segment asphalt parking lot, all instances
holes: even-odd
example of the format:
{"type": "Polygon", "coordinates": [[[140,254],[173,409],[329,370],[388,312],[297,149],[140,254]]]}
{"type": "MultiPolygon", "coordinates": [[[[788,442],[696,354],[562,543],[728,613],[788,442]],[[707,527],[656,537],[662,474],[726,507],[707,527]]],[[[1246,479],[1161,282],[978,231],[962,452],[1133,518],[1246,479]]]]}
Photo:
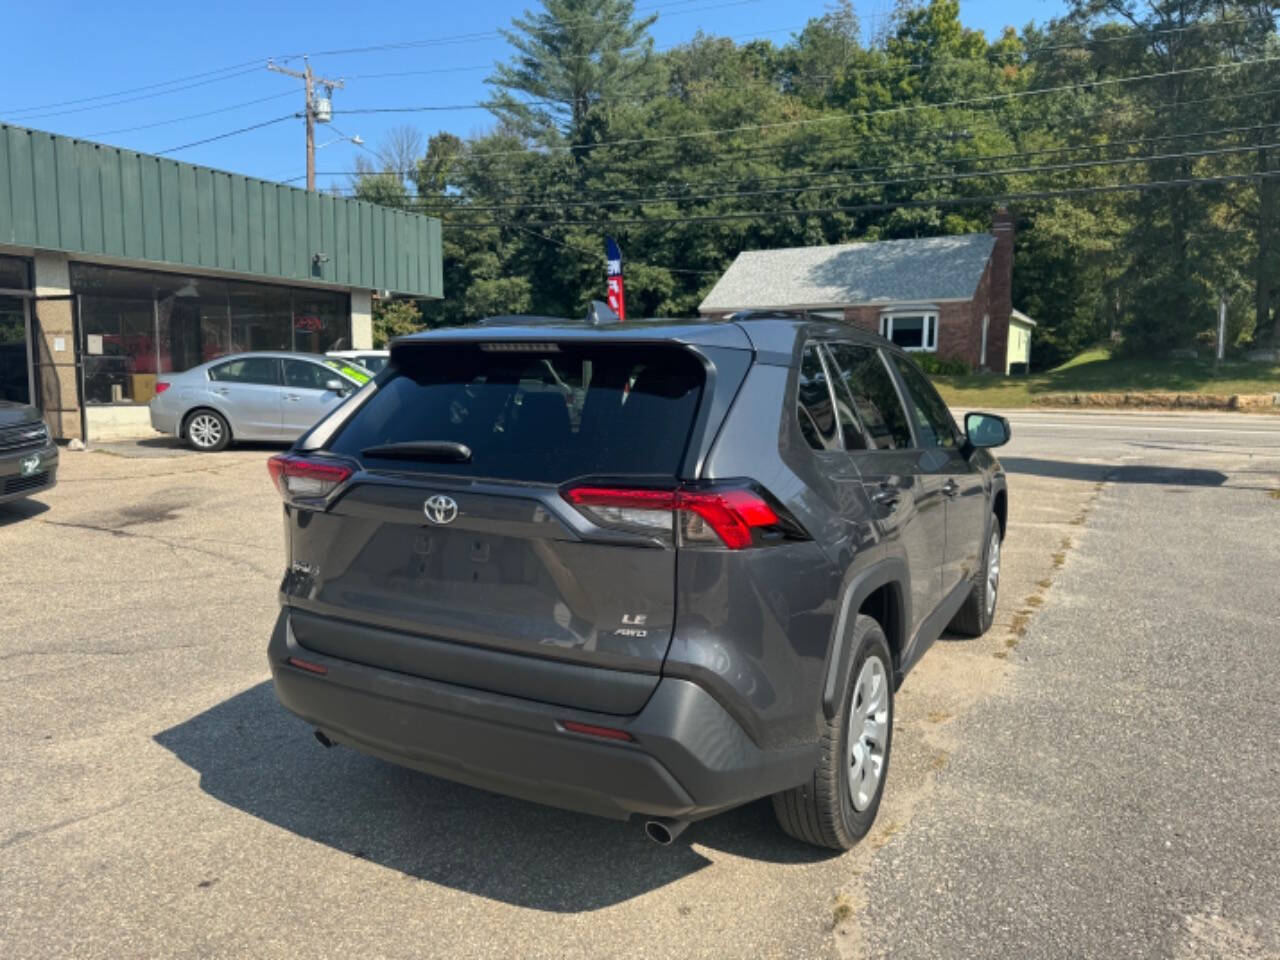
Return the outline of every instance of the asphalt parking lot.
{"type": "Polygon", "coordinates": [[[385,957],[1280,956],[1280,709],[1273,694],[1280,669],[1280,417],[1117,414],[1013,414],[1015,441],[1001,456],[1011,476],[1012,515],[996,629],[979,641],[941,640],[902,687],[888,790],[874,833],[841,858],[796,845],[777,831],[765,802],[694,825],[670,849],[650,845],[638,828],[548,809],[449,783],[342,750],[325,750],[273,701],[264,654],[283,557],[278,501],[264,470],[268,448],[196,456],[160,440],[63,453],[58,488],[38,499],[0,508],[0,953],[6,957],[385,957]]]}

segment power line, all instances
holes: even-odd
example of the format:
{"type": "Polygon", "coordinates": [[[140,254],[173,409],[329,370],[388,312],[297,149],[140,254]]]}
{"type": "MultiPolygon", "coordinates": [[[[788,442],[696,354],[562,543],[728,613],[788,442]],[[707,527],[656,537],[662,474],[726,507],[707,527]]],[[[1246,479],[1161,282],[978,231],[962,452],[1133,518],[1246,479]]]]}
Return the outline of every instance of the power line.
{"type": "MultiPolygon", "coordinates": [[[[1179,33],[1199,29],[1274,20],[1273,16],[1264,16],[1224,20],[1112,37],[1091,38],[1078,42],[1039,46],[1013,55],[1022,57],[1022,65],[1031,65],[1042,53],[1068,49],[1082,49],[1114,42],[1131,42],[1144,36],[1179,33]]],[[[992,50],[979,58],[941,58],[936,60],[867,67],[845,67],[846,72],[859,74],[892,73],[918,69],[922,70],[955,65],[977,66],[982,61],[999,61],[1012,55],[992,50]]],[[[345,113],[431,112],[470,109],[492,109],[492,100],[457,104],[372,108],[335,111],[345,113]]],[[[490,69],[492,65],[482,65],[359,75],[347,79],[392,78],[445,72],[490,69]]],[[[720,38],[734,41],[801,29],[807,24],[720,38]]],[[[608,98],[601,102],[642,101],[650,98],[608,98]]],[[[654,52],[665,53],[685,48],[688,44],[679,44],[654,52]]],[[[790,82],[812,79],[801,76],[787,77],[790,82]]],[[[530,101],[528,105],[540,105],[559,101],[530,101]]],[[[569,56],[561,59],[587,59],[587,55],[577,57],[569,56]]]]}
{"type": "MultiPolygon", "coordinates": [[[[508,225],[554,245],[574,251],[585,256],[597,256],[597,251],[590,251],[571,243],[557,239],[539,231],[517,224],[513,223],[508,225]]],[[[629,261],[632,265],[664,270],[673,273],[682,273],[702,275],[718,275],[722,270],[705,270],[689,268],[682,268],[651,264],[635,261],[629,261]]]]}
{"type": "Polygon", "coordinates": [[[1042,164],[983,171],[955,172],[913,177],[825,184],[814,186],[777,188],[761,190],[670,197],[672,196],[599,201],[570,201],[522,204],[518,203],[480,205],[464,204],[446,206],[409,203],[400,208],[430,213],[444,213],[538,208],[557,209],[592,207],[640,206],[661,203],[677,203],[764,196],[791,196],[808,192],[837,189],[858,190],[871,187],[907,185],[968,180],[1127,165],[1231,155],[1259,150],[1280,148],[1279,143],[1249,144],[1175,153],[1079,161],[1057,164],[1042,164]]]}
{"type": "Polygon", "coordinates": [[[249,106],[280,99],[295,95],[293,91],[284,92],[245,101],[219,108],[202,111],[198,113],[135,126],[102,131],[97,131],[79,135],[78,139],[86,139],[92,137],[102,136],[148,129],[199,119],[216,114],[229,112],[249,106]]]}
{"type": "Polygon", "coordinates": [[[1136,82],[1279,62],[1280,57],[1265,57],[1220,64],[1213,64],[1124,77],[1072,82],[1055,86],[937,102],[905,104],[852,113],[839,113],[799,119],[702,130],[648,137],[624,138],[597,142],[546,146],[538,150],[530,149],[495,151],[467,155],[470,160],[492,157],[523,156],[540,152],[591,151],[646,144],[675,142],[730,134],[794,128],[891,115],[900,115],[922,110],[939,110],[949,108],[967,109],[978,105],[1001,103],[1024,98],[1084,89],[1117,86],[1136,82]]]}
{"type": "Polygon", "coordinates": [[[32,114],[19,118],[24,123],[37,119],[62,116],[122,105],[180,92],[257,72],[252,68],[221,76],[195,82],[151,93],[147,93],[103,103],[99,103],[46,113],[32,114]]]}
{"type": "Polygon", "coordinates": [[[184,150],[197,146],[232,137],[286,121],[296,119],[296,114],[290,113],[276,118],[184,144],[155,152],[155,155],[163,155],[184,150]]]}
{"type": "MultiPolygon", "coordinates": [[[[765,183],[783,180],[807,180],[845,176],[852,173],[932,167],[947,163],[981,163],[1038,156],[1050,156],[1092,150],[1099,150],[1210,136],[1257,131],[1277,127],[1276,123],[1244,126],[1105,142],[998,154],[972,155],[957,157],[938,157],[928,161],[896,162],[850,167],[838,167],[820,171],[782,174],[768,177],[712,178],[685,182],[680,186],[691,186],[698,183],[765,183]]],[[[688,194],[670,193],[667,198],[675,200],[688,199],[688,194]]],[[[875,145],[892,146],[892,142],[884,141],[875,145]]],[[[608,191],[612,197],[617,191],[608,191]]]]}
{"type": "MultiPolygon", "coordinates": [[[[381,79],[444,73],[475,71],[494,68],[492,63],[477,65],[352,75],[343,77],[348,80],[381,79]]],[[[344,113],[357,112],[426,112],[443,110],[490,109],[493,104],[490,100],[451,105],[430,105],[335,111],[344,113]]],[[[801,29],[805,25],[780,27],[723,37],[713,38],[732,41],[753,40],[772,35],[801,29]]],[[[599,102],[640,102],[652,98],[630,97],[604,98],[599,102]]],[[[677,44],[654,50],[655,54],[671,53],[683,49],[688,44],[677,44]]],[[[589,60],[591,54],[565,55],[559,59],[566,61],[589,60]]],[[[759,2],[759,0],[739,0],[739,2],[759,2]]],[[[531,105],[544,101],[533,101],[531,105]]]]}
{"type": "MultiPolygon", "coordinates": [[[[366,46],[317,51],[310,56],[338,56],[417,48],[471,42],[503,36],[506,28],[444,37],[437,37],[366,46]]],[[[667,16],[677,16],[734,6],[741,6],[759,2],[761,0],[730,0],[724,2],[677,12],[667,16]]],[[[698,0],[673,0],[669,2],[633,9],[633,15],[661,10],[666,8],[684,6],[698,0]]],[[[553,21],[562,26],[568,26],[579,22],[594,23],[599,22],[600,18],[588,16],[553,21]]]]}
{"type": "MultiPolygon", "coordinates": [[[[197,80],[202,81],[177,88],[184,89],[228,79],[254,72],[264,59],[272,59],[279,63],[285,63],[298,58],[303,54],[288,54],[269,57],[261,57],[220,68],[106,93],[29,106],[3,109],[0,114],[13,116],[73,105],[97,103],[101,106],[114,106],[98,102],[148,91],[159,91],[150,95],[155,96],[178,91],[160,89],[197,80]]],[[[363,52],[374,52],[408,46],[415,47],[454,43],[464,40],[501,36],[501,30],[434,38],[422,40],[319,52],[312,55],[341,55],[363,52]]],[[[681,12],[679,15],[724,7],[746,5],[760,0],[732,0],[728,2],[681,12]]],[[[698,0],[673,0],[669,2],[635,10],[658,10],[692,3],[698,0]]],[[[590,16],[559,22],[565,25],[576,22],[594,20],[590,16]]],[[[124,103],[146,98],[141,97],[118,101],[124,103]]]]}
{"type": "MultiPolygon", "coordinates": [[[[934,163],[974,162],[1095,149],[1229,133],[1265,128],[1269,123],[1251,126],[1187,132],[1033,151],[1025,151],[994,155],[975,155],[944,157],[903,164],[899,162],[836,168],[808,173],[793,173],[767,177],[747,176],[729,179],[717,176],[680,181],[681,187],[704,183],[727,184],[825,176],[896,168],[927,166],[934,163]]],[[[855,146],[896,148],[902,146],[931,145],[966,138],[954,131],[941,133],[931,132],[921,136],[880,139],[865,137],[854,140],[842,138],[830,143],[803,144],[806,154],[835,150],[846,151],[855,146]]],[[[1280,87],[1173,103],[1149,104],[1150,110],[1181,109],[1207,103],[1220,104],[1229,100],[1250,99],[1280,93],[1280,87]]],[[[706,164],[737,162],[747,158],[794,150],[800,145],[791,142],[756,148],[736,149],[730,154],[708,157],[706,164]]],[[[542,185],[547,181],[545,172],[485,178],[487,185],[542,185]]],[[[997,132],[1008,134],[1028,127],[1038,130],[1044,129],[1042,118],[1029,118],[1021,123],[1004,125],[997,132]]],[[[1077,115],[1073,120],[1090,119],[1099,113],[1113,112],[1112,105],[1100,105],[1093,110],[1077,115]]],[[[323,171],[323,175],[332,176],[346,175],[360,176],[371,172],[351,169],[323,171]]],[[[416,172],[416,168],[402,171],[390,170],[373,171],[375,175],[410,176],[416,172]]],[[[547,157],[531,150],[519,156],[547,157]]],[[[607,168],[593,173],[604,176],[616,171],[607,168]]],[[[469,158],[464,155],[454,159],[461,165],[469,158]]]]}
{"type": "Polygon", "coordinates": [[[1280,177],[1280,171],[1261,171],[1248,173],[1066,188],[1055,190],[953,197],[924,198],[859,204],[785,210],[743,211],[722,214],[688,215],[676,217],[597,220],[529,221],[518,224],[513,222],[443,220],[445,227],[572,227],[615,228],[625,226],[654,226],[658,225],[817,216],[845,213],[879,212],[904,208],[977,206],[998,203],[1013,203],[1087,195],[1162,189],[1263,180],[1280,177]]]}
{"type": "MultiPolygon", "coordinates": [[[[972,155],[961,157],[940,157],[925,161],[902,162],[831,168],[826,170],[801,173],[790,173],[764,177],[750,176],[729,179],[721,178],[683,182],[678,186],[689,186],[697,183],[714,182],[719,184],[775,182],[781,180],[806,180],[844,176],[852,173],[928,167],[946,163],[972,163],[1055,155],[1085,151],[1144,145],[1161,142],[1258,131],[1278,127],[1277,123],[1258,124],[1121,140],[998,154],[972,155]]],[[[662,199],[681,200],[691,198],[689,194],[672,192],[662,195],[662,199]]],[[[511,206],[541,205],[531,200],[512,201],[511,206]]],[[[629,198],[617,197],[618,190],[608,189],[607,195],[624,202],[629,198]]],[[[343,195],[354,195],[358,190],[344,190],[343,195]]],[[[876,145],[893,146],[887,141],[876,145]]],[[[426,202],[421,196],[414,201],[426,202]]],[[[391,175],[384,172],[376,175],[391,175]]]]}
{"type": "Polygon", "coordinates": [[[160,88],[203,78],[214,77],[213,81],[238,76],[248,71],[244,69],[260,62],[253,60],[222,68],[173,79],[98,95],[54,102],[34,106],[4,109],[0,112],[9,115],[32,112],[54,108],[98,101],[160,88]],[[227,73],[230,71],[240,71],[225,77],[214,76],[227,73]]]}

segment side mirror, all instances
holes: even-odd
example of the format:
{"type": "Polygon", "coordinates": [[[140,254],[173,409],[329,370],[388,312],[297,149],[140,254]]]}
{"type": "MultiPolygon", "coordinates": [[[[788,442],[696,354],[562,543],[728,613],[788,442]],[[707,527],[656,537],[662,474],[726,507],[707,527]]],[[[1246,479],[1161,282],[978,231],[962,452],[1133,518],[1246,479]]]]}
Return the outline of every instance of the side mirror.
{"type": "Polygon", "coordinates": [[[335,378],[328,380],[325,384],[325,389],[336,393],[340,395],[346,395],[349,391],[349,387],[346,382],[335,378]]]}
{"type": "Polygon", "coordinates": [[[968,449],[991,448],[1007,444],[1011,438],[1011,427],[1006,418],[991,413],[971,412],[965,415],[965,428],[968,449]]]}

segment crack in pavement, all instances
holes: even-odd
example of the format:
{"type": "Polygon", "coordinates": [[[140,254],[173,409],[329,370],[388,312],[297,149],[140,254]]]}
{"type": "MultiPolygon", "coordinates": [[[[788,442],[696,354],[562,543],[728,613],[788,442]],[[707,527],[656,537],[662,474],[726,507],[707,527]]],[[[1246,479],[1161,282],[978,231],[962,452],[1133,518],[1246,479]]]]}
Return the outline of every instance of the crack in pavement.
{"type": "Polygon", "coordinates": [[[41,518],[33,518],[35,522],[54,526],[106,534],[114,537],[136,539],[156,543],[167,547],[173,551],[187,551],[228,563],[245,570],[251,571],[265,577],[274,579],[274,573],[248,561],[233,557],[187,543],[170,540],[166,538],[140,533],[131,529],[110,527],[82,522],[49,520],[41,518]]]}

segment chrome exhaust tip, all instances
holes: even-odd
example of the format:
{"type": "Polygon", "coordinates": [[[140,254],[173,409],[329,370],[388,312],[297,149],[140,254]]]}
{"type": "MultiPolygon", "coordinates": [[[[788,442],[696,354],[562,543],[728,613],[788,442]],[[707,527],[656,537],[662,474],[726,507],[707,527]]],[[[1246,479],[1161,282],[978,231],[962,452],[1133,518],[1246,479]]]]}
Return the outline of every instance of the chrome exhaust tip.
{"type": "Polygon", "coordinates": [[[659,845],[668,846],[685,830],[689,822],[684,820],[678,820],[667,818],[653,818],[645,822],[644,827],[646,836],[652,841],[659,845]]]}

